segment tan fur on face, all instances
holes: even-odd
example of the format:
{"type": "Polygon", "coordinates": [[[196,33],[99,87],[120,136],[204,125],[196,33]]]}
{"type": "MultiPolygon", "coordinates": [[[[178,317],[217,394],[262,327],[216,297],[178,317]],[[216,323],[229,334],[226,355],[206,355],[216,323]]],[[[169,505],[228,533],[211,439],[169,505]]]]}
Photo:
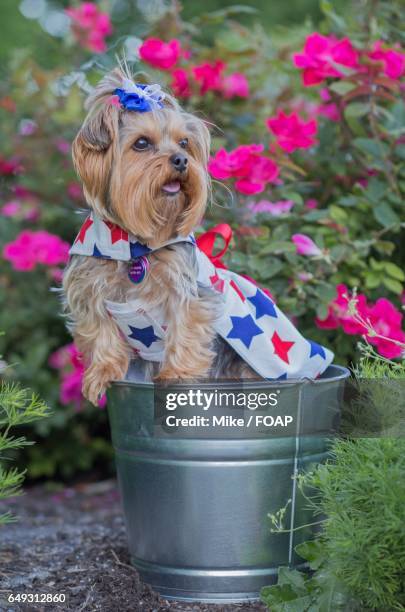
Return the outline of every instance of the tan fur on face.
{"type": "MultiPolygon", "coordinates": [[[[73,156],[76,169],[83,182],[88,205],[103,219],[116,223],[153,248],[176,235],[186,236],[193,231],[203,215],[210,187],[207,169],[209,150],[209,131],[201,120],[182,111],[171,95],[164,99],[164,109],[143,113],[126,111],[112,104],[110,100],[114,90],[122,86],[123,72],[116,70],[103,79],[87,102],[89,113],[74,142],[73,156]],[[169,158],[178,151],[188,156],[187,172],[177,174],[169,158]],[[177,194],[169,197],[162,190],[162,185],[179,180],[183,189],[177,194]],[[133,145],[139,137],[147,137],[154,145],[149,151],[135,151],[133,145]],[[179,142],[186,137],[189,142],[187,149],[181,148],[179,142]]],[[[214,293],[200,296],[197,281],[197,266],[194,248],[189,244],[179,243],[170,247],[159,249],[149,255],[150,269],[144,281],[137,286],[128,280],[128,263],[73,255],[65,273],[63,286],[70,327],[79,350],[83,353],[86,370],[83,383],[83,393],[94,404],[112,381],[124,378],[133,353],[114,320],[107,312],[105,300],[126,303],[136,299],[142,301],[145,309],[160,308],[168,325],[165,340],[164,362],[157,365],[159,379],[195,378],[207,375],[214,359],[213,345],[215,336],[213,321],[217,315],[218,299],[214,293]]]]}
{"type": "Polygon", "coordinates": [[[201,120],[181,110],[175,100],[169,96],[164,101],[164,109],[143,113],[126,111],[110,103],[114,89],[121,86],[123,75],[118,69],[103,79],[87,103],[89,114],[74,142],[73,151],[74,164],[83,182],[88,203],[101,217],[117,223],[149,245],[154,246],[178,234],[188,235],[200,220],[205,208],[210,186],[209,177],[206,169],[209,155],[209,131],[201,120]],[[175,171],[169,158],[178,151],[188,156],[188,170],[181,174],[175,171]],[[177,196],[168,196],[162,190],[163,184],[179,179],[183,188],[177,196]],[[145,151],[135,151],[133,145],[139,137],[147,137],[153,142],[153,149],[145,151]],[[179,141],[188,138],[189,144],[186,150],[180,148],[179,141]]]}

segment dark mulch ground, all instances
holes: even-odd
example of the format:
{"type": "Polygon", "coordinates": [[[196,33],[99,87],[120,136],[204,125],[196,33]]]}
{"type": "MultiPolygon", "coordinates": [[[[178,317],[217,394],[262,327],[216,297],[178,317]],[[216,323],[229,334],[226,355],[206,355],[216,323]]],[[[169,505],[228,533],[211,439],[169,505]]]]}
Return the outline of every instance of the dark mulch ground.
{"type": "Polygon", "coordinates": [[[130,566],[118,494],[114,482],[105,482],[92,485],[83,485],[57,493],[50,493],[41,488],[30,489],[23,497],[12,499],[8,505],[10,510],[19,516],[18,522],[1,528],[0,573],[0,612],[43,612],[60,610],[79,612],[164,612],[168,611],[197,612],[256,612],[265,610],[261,604],[247,604],[213,605],[170,602],[161,598],[139,579],[137,572],[130,566]],[[10,593],[39,593],[66,594],[66,604],[19,604],[6,602],[10,593]]]}

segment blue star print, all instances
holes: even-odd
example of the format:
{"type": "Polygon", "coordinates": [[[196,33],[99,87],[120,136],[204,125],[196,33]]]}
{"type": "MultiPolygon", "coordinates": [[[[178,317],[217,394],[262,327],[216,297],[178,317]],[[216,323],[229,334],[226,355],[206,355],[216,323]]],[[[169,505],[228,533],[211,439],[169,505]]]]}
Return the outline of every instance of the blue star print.
{"type": "Polygon", "coordinates": [[[107,259],[111,259],[111,257],[107,255],[102,254],[99,250],[96,245],[94,245],[93,254],[91,254],[95,257],[103,258],[107,259]]]}
{"type": "Polygon", "coordinates": [[[324,348],[320,345],[313,341],[308,340],[309,343],[311,348],[310,354],[310,358],[319,355],[324,359],[326,359],[326,356],[324,348]]]}
{"type": "Polygon", "coordinates": [[[137,241],[138,242],[132,243],[134,242],[130,242],[130,248],[131,258],[135,259],[136,258],[151,252],[151,249],[145,245],[137,241]]]}
{"type": "Polygon", "coordinates": [[[273,303],[270,298],[258,289],[255,295],[247,298],[254,306],[256,309],[256,318],[258,319],[263,316],[266,315],[277,318],[276,310],[273,303]]]}
{"type": "Polygon", "coordinates": [[[153,342],[160,339],[154,334],[154,330],[153,326],[148,326],[144,328],[139,328],[133,327],[129,325],[130,331],[131,329],[131,334],[129,334],[129,338],[137,340],[149,348],[153,342]]]}
{"type": "Polygon", "coordinates": [[[249,348],[252,340],[254,336],[264,333],[255,323],[251,315],[248,315],[244,317],[232,316],[230,317],[232,322],[233,327],[227,336],[227,338],[233,338],[240,339],[245,346],[249,348]]]}

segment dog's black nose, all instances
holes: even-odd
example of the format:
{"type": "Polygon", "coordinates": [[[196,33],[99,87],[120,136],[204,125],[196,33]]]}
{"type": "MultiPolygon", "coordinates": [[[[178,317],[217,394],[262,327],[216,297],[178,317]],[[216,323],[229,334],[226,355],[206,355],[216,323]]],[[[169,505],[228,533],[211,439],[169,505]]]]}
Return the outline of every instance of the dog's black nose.
{"type": "Polygon", "coordinates": [[[176,153],[170,157],[170,161],[176,170],[180,172],[184,172],[185,171],[187,167],[188,161],[187,157],[183,154],[179,153],[176,153]]]}

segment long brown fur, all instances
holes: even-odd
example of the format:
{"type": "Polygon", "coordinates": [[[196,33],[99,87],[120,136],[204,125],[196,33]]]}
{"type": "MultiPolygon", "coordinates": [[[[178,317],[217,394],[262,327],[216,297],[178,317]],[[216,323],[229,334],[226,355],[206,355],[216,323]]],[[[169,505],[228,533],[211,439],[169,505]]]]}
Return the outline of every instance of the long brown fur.
{"type": "MultiPolygon", "coordinates": [[[[145,113],[127,112],[109,101],[115,89],[122,86],[123,72],[117,69],[104,78],[87,101],[88,114],[73,144],[74,165],[82,181],[88,205],[103,219],[116,223],[152,248],[178,235],[188,235],[199,222],[204,212],[210,188],[207,166],[210,141],[208,129],[200,119],[183,111],[171,96],[166,96],[163,109],[145,113]],[[188,138],[188,170],[181,175],[174,170],[169,158],[180,149],[179,141],[188,138]],[[131,147],[139,137],[147,137],[154,143],[153,150],[138,152],[131,147]],[[182,188],[178,195],[168,197],[162,190],[162,185],[179,179],[182,188]]],[[[144,281],[139,286],[129,282],[126,263],[73,255],[65,273],[63,286],[70,325],[76,343],[84,358],[86,368],[82,392],[94,404],[112,381],[124,378],[132,355],[130,347],[122,337],[117,326],[106,310],[104,300],[123,302],[141,298],[146,306],[162,308],[169,323],[165,344],[165,359],[158,374],[159,379],[195,378],[207,375],[215,358],[213,347],[215,334],[212,325],[216,312],[215,298],[198,295],[194,257],[189,245],[180,244],[155,251],[149,256],[150,269],[144,281]]]]}

